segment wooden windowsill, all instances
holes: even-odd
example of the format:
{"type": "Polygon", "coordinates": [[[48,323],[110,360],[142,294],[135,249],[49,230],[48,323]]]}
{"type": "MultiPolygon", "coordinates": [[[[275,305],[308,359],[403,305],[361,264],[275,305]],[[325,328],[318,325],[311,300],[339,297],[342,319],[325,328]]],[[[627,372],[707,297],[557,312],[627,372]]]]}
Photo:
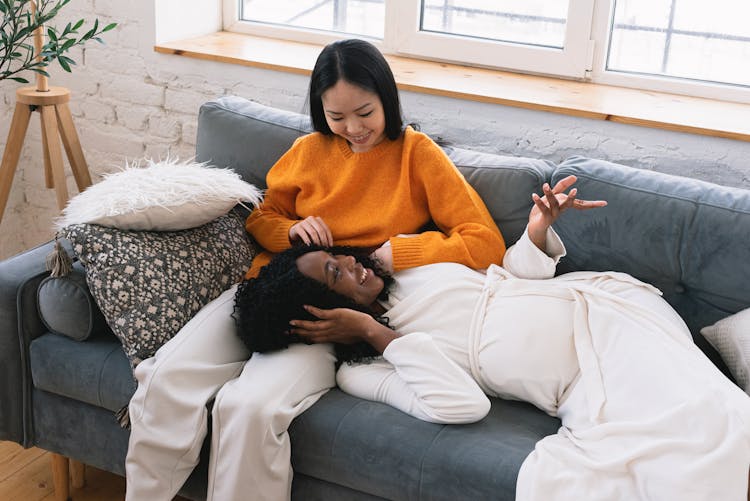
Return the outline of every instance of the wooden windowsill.
{"type": "MultiPolygon", "coordinates": [[[[491,103],[589,118],[746,141],[750,141],[750,105],[671,94],[519,74],[388,55],[388,59],[400,89],[455,98],[491,103]]],[[[156,45],[156,52],[309,75],[322,46],[252,36],[227,32],[218,32],[210,35],[156,45]]]]}

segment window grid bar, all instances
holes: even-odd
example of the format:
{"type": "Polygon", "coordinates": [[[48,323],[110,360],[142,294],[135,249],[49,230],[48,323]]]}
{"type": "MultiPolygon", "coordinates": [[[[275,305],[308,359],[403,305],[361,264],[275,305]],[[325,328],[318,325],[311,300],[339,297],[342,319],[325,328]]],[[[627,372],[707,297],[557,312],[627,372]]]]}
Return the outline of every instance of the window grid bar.
{"type": "Polygon", "coordinates": [[[296,14],[290,18],[285,21],[286,22],[281,24],[289,23],[287,24],[292,24],[304,16],[331,2],[333,0],[322,0],[316,4],[296,14]]]}
{"type": "MultiPolygon", "coordinates": [[[[444,6],[425,6],[424,9],[437,10],[449,10],[453,13],[458,13],[460,12],[470,14],[485,15],[489,16],[522,20],[523,21],[537,21],[561,24],[565,24],[567,19],[542,16],[519,14],[496,10],[479,9],[475,8],[459,7],[451,5],[445,5],[451,3],[448,1],[444,1],[444,6]]],[[[444,15],[443,19],[445,19],[445,11],[444,15]]]]}
{"type": "MultiPolygon", "coordinates": [[[[704,32],[688,30],[673,29],[671,30],[673,35],[679,35],[692,36],[698,38],[704,38],[743,42],[750,42],[750,37],[746,37],[735,35],[724,34],[713,32],[704,32]]],[[[668,29],[630,24],[619,23],[614,25],[614,29],[620,29],[636,31],[661,32],[666,33],[668,29]]]]}
{"type": "Polygon", "coordinates": [[[444,0],[443,2],[442,27],[443,31],[452,32],[453,30],[453,15],[455,8],[453,4],[453,0],[444,0]]]}
{"type": "Polygon", "coordinates": [[[676,7],[676,0],[672,0],[670,6],[670,11],[668,25],[666,32],[665,44],[662,57],[661,73],[667,73],[667,67],[669,59],[670,50],[673,32],[674,30],[674,19],[676,7]]]}
{"type": "Polygon", "coordinates": [[[346,23],[346,19],[348,7],[348,0],[333,0],[334,17],[334,21],[333,25],[335,31],[345,31],[346,23]]]}
{"type": "MultiPolygon", "coordinates": [[[[724,33],[717,33],[710,31],[697,31],[674,29],[672,31],[672,35],[682,35],[699,38],[714,38],[718,40],[728,40],[734,42],[750,42],[750,37],[745,37],[738,35],[728,35],[724,33]]],[[[663,28],[655,28],[652,26],[642,26],[635,24],[631,24],[617,23],[614,27],[621,30],[644,31],[648,31],[656,33],[665,33],[667,30],[663,28]]]]}

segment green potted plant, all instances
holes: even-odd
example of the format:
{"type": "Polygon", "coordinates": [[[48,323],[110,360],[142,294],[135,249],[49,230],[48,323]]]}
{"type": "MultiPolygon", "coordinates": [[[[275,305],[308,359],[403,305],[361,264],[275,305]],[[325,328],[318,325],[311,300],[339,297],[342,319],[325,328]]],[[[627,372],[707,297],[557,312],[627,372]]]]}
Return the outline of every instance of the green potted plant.
{"type": "Polygon", "coordinates": [[[28,84],[28,80],[20,75],[24,71],[31,71],[49,77],[45,68],[56,59],[62,68],[69,73],[75,61],[66,55],[72,48],[83,44],[92,39],[103,43],[99,36],[115,27],[117,23],[112,23],[100,28],[98,18],[94,21],[93,26],[82,34],[78,31],[85,27],[83,18],[74,23],[69,23],[61,30],[49,24],[71,0],[0,0],[0,12],[3,17],[0,26],[0,80],[9,79],[28,84]],[[46,30],[47,40],[40,49],[33,44],[34,32],[40,27],[46,30]]]}

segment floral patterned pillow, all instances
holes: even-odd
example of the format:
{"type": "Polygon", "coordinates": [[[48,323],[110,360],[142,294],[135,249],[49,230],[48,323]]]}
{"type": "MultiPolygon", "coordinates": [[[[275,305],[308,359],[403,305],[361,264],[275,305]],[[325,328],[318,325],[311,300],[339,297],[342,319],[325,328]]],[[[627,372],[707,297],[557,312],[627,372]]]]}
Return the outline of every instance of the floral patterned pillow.
{"type": "Polygon", "coordinates": [[[91,224],[76,224],[65,227],[61,234],[71,242],[74,251],[85,268],[87,282],[92,295],[110,327],[121,342],[132,366],[151,356],[180,330],[194,314],[232,285],[241,280],[255,254],[254,247],[241,218],[232,211],[202,226],[185,230],[169,232],[128,231],[91,224]]]}

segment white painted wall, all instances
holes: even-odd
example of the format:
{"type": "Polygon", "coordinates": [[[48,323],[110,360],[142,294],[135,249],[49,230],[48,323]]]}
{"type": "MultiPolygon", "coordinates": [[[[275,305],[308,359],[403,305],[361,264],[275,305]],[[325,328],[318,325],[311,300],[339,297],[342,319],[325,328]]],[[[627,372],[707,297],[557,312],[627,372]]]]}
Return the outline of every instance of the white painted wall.
{"type": "MultiPolygon", "coordinates": [[[[128,161],[170,155],[186,158],[194,155],[197,111],[202,102],[230,93],[283,109],[304,112],[307,77],[291,74],[159,54],[152,50],[156,39],[155,16],[167,16],[170,22],[160,23],[159,38],[165,40],[176,33],[188,35],[211,31],[220,18],[218,0],[191,2],[172,0],[72,0],[62,14],[60,26],[69,20],[98,17],[102,23],[117,22],[120,26],[105,35],[106,46],[93,43],[72,55],[79,64],[70,75],[54,67],[50,84],[65,86],[73,92],[71,107],[94,181],[128,161]],[[169,12],[180,12],[170,19],[169,12]]],[[[598,157],[634,166],[750,189],[750,142],[733,141],[577,118],[548,113],[403,92],[403,107],[408,120],[419,122],[426,133],[444,137],[455,144],[503,154],[546,158],[556,162],[575,154],[598,157]]],[[[52,238],[52,222],[58,213],[54,193],[44,188],[42,154],[38,117],[33,115],[7,208],[0,225],[0,260],[52,238]]],[[[4,148],[15,101],[16,82],[0,82],[0,151],[4,148]]],[[[69,170],[67,184],[72,195],[77,192],[69,170]]]]}

